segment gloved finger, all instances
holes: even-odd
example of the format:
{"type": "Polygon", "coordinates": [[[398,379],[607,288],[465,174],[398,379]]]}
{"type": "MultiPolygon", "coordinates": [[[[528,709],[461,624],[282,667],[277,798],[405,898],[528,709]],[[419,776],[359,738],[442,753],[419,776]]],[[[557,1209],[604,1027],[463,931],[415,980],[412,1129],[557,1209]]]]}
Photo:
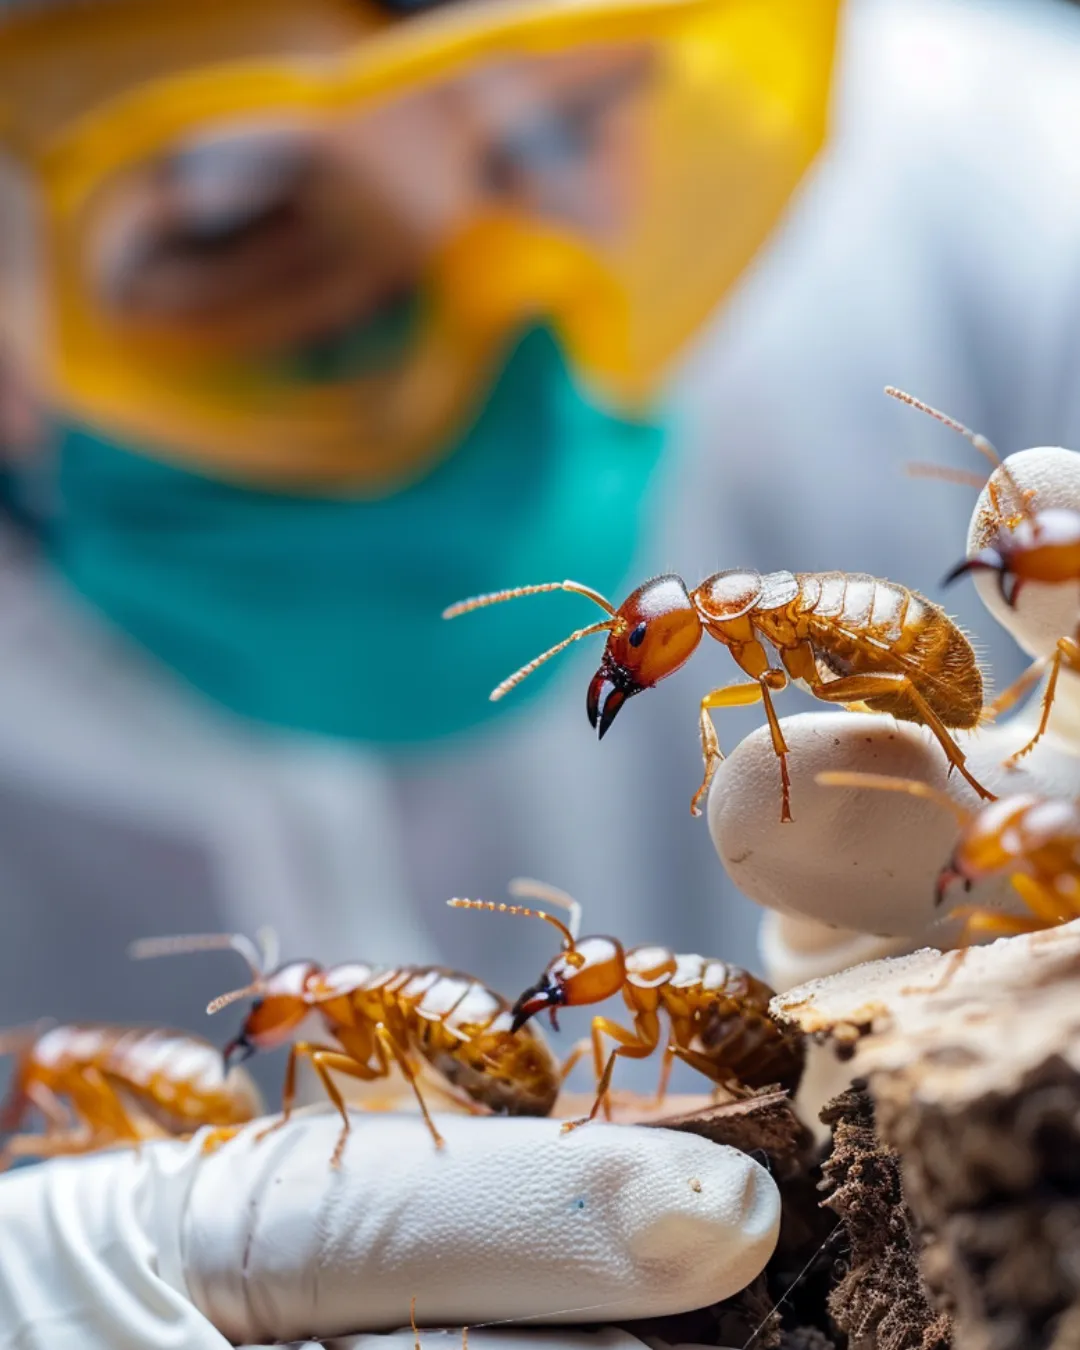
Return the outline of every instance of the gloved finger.
{"type": "Polygon", "coordinates": [[[466,1326],[490,1321],[604,1322],[654,1316],[706,1306],[743,1288],[763,1268],[776,1242],[779,1196],[768,1173],[744,1154],[675,1132],[596,1123],[563,1136],[557,1120],[440,1118],[448,1146],[437,1152],[418,1118],[373,1116],[356,1118],[340,1172],[328,1167],[340,1122],[327,1115],[299,1121],[257,1145],[251,1128],[203,1163],[190,1191],[181,1238],[185,1284],[193,1301],[234,1342],[331,1336],[399,1326],[414,1294],[419,1322],[466,1326]]]}
{"type": "Polygon", "coordinates": [[[340,1125],[336,1115],[307,1115],[257,1144],[257,1124],[207,1157],[199,1137],[43,1164],[0,1178],[0,1345],[60,1350],[225,1350],[226,1345],[336,1336],[399,1325],[415,1295],[419,1321],[474,1326],[487,1322],[607,1322],[692,1310],[737,1293],[761,1271],[775,1247],[780,1215],[779,1192],[766,1170],[744,1153],[675,1131],[596,1124],[563,1136],[556,1120],[448,1118],[439,1121],[448,1146],[437,1152],[421,1119],[372,1115],[356,1118],[340,1172],[328,1165],[340,1125]]]}
{"type": "MultiPolygon", "coordinates": [[[[976,794],[958,774],[946,775],[947,764],[938,745],[925,729],[884,716],[825,711],[794,716],[782,722],[789,749],[792,821],[781,824],[779,769],[767,728],[751,733],[719,768],[709,797],[709,825],[720,859],[737,886],[753,900],[773,910],[872,935],[906,938],[939,946],[958,940],[960,926],[935,899],[937,875],[950,857],[959,828],[955,818],[932,802],[896,793],[818,785],[815,775],[826,770],[852,770],[919,779],[943,790],[971,809],[979,803],[976,794]]],[[[976,777],[995,793],[1035,792],[1056,795],[1080,795],[1080,759],[1067,742],[1048,736],[1010,772],[1001,762],[1030,739],[1030,716],[956,737],[976,777]]],[[[954,901],[1024,913],[1022,904],[1005,877],[981,883],[954,901]]]]}

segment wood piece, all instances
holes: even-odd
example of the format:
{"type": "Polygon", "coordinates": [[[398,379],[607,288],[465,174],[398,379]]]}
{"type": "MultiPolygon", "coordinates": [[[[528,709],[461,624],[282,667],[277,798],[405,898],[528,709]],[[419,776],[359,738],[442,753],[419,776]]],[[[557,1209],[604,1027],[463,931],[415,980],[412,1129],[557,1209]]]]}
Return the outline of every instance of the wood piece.
{"type": "Polygon", "coordinates": [[[956,1350],[1065,1350],[1080,1345],[1080,921],[1054,929],[948,955],[928,951],[862,966],[779,996],[772,1010],[854,1058],[853,1069],[865,1078],[874,1102],[878,1137],[900,1155],[905,1200],[918,1225],[924,1278],[954,1309],[956,1350]]]}

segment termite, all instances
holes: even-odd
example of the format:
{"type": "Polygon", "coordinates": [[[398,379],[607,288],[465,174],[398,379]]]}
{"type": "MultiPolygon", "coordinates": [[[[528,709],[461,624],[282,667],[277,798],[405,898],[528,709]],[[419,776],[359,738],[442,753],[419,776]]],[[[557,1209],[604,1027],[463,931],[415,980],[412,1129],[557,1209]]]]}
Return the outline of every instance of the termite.
{"type": "Polygon", "coordinates": [[[444,610],[444,619],[523,596],[563,590],[586,596],[610,617],[575,632],[516,671],[493,690],[490,699],[499,700],[546,661],[586,635],[608,630],[606,649],[587,693],[587,716],[601,739],[627,699],[656,684],[685,665],[705,633],[724,645],[751,680],[714,689],[699,702],[699,729],[705,769],[702,783],[691,800],[691,813],[700,816],[702,803],[722,756],[710,710],[762,700],[781,772],[781,822],[791,821],[788,749],[771,697],[792,679],[818,699],[860,711],[885,713],[929,727],[953,766],[984,799],[993,797],[967,770],[964,755],[948,729],[976,727],[983,711],[983,679],[973,650],[963,631],[936,605],[907,587],[863,574],[777,572],[764,575],[748,570],[729,570],[712,575],[690,592],[681,577],[665,574],[643,584],[617,609],[593,589],[570,580],[519,587],[461,601],[444,610]],[[778,651],[783,668],[771,665],[765,642],[778,651]]]}
{"type": "Polygon", "coordinates": [[[961,830],[951,858],[941,868],[935,888],[935,905],[942,905],[951,886],[960,881],[968,891],[975,881],[1006,875],[1031,914],[1018,917],[972,906],[951,911],[952,916],[965,918],[967,933],[978,932],[1000,936],[1043,930],[1080,917],[1080,806],[1076,801],[1028,794],[1009,795],[972,812],[946,793],[922,781],[861,772],[831,771],[818,774],[815,781],[827,786],[856,787],[904,793],[931,801],[953,814],[961,830]]]}
{"type": "Polygon", "coordinates": [[[180,1031],[100,1025],[61,1025],[11,1032],[0,1038],[0,1052],[17,1056],[12,1082],[0,1114],[0,1132],[12,1135],[0,1150],[0,1171],[21,1157],[47,1158],[80,1153],[164,1136],[184,1137],[207,1125],[227,1131],[259,1116],[263,1106],[252,1079],[240,1069],[225,1073],[220,1050],[201,1038],[180,1031]],[[45,1122],[45,1132],[16,1134],[35,1108],[45,1122]]]}
{"type": "Polygon", "coordinates": [[[508,1001],[467,974],[437,967],[380,968],[360,961],[326,967],[309,960],[292,961],[273,969],[241,935],[214,934],[151,940],[140,945],[137,955],[160,955],[233,946],[247,958],[253,978],[250,984],[214,999],[206,1009],[211,1015],[244,998],[255,998],[238,1035],[224,1050],[226,1063],[284,1045],[312,1012],[333,1044],[297,1040],[290,1046],[282,1097],[282,1115],[259,1139],[288,1123],[295,1106],[297,1061],[309,1059],[343,1123],[330,1165],[339,1166],[350,1128],[347,1106],[330,1073],[338,1073],[366,1082],[387,1078],[395,1065],[409,1084],[436,1147],[445,1144],[429,1112],[417,1078],[422,1063],[438,1076],[444,1093],[474,1113],[541,1116],[551,1113],[560,1085],[557,1063],[545,1041],[532,1027],[517,1035],[508,1001]]]}
{"type": "MultiPolygon", "coordinates": [[[[1006,511],[993,478],[986,482],[965,472],[920,464],[909,466],[918,473],[987,488],[992,513],[987,545],[952,568],[945,577],[946,585],[969,573],[988,570],[996,574],[1000,594],[1007,606],[1015,609],[1020,592],[1028,582],[1056,585],[1080,582],[1080,512],[1063,508],[1033,509],[1033,490],[1021,490],[1009,468],[986,437],[908,394],[889,386],[884,392],[938,420],[961,435],[986,456],[1002,476],[1012,498],[1012,511],[1006,511]]],[[[1049,676],[1043,697],[1040,720],[1032,738],[1005,761],[1009,767],[1031,751],[1046,731],[1061,668],[1080,674],[1080,627],[1059,639],[1051,655],[1038,657],[1027,670],[988,707],[987,721],[1011,707],[1027,693],[1049,665],[1049,676]]]]}
{"type": "Polygon", "coordinates": [[[449,901],[449,906],[538,918],[558,929],[563,950],[549,962],[537,983],[526,990],[513,1006],[513,1029],[521,1030],[540,1012],[547,1011],[554,1027],[558,1008],[598,1003],[621,992],[633,1019],[633,1030],[601,1015],[592,1019],[590,1038],[576,1046],[561,1068],[563,1080],[591,1046],[598,1092],[588,1118],[563,1124],[564,1131],[595,1119],[599,1111],[610,1117],[609,1090],[617,1058],[645,1059],[656,1051],[661,1041],[661,1012],[669,1022],[656,1103],[664,1101],[674,1059],[682,1060],[718,1086],[735,1093],[776,1084],[793,1094],[802,1075],[805,1051],[802,1036],[774,1020],[768,1010],[774,991],[743,969],[705,956],[678,954],[662,946],[639,946],[627,950],[613,937],[596,935],[579,938],[580,906],[562,891],[534,888],[533,892],[570,910],[572,920],[566,925],[550,913],[521,906],[458,898],[449,901]],[[605,1062],[604,1036],[616,1043],[605,1062]]]}

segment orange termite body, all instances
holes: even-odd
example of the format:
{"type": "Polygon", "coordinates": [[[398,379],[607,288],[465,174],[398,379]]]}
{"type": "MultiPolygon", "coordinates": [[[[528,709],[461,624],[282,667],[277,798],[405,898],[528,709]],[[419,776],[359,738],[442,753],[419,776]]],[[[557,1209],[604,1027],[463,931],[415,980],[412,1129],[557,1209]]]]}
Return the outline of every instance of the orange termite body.
{"type": "Polygon", "coordinates": [[[1075,800],[1042,797],[1034,794],[1013,794],[971,811],[941,791],[919,781],[865,773],[836,771],[819,774],[817,781],[827,786],[848,786],[900,792],[930,800],[952,812],[961,828],[951,856],[941,869],[935,889],[935,903],[942,904],[950,886],[959,881],[969,890],[973,883],[996,876],[1007,875],[1032,916],[1021,917],[969,906],[952,912],[966,916],[968,930],[1003,935],[1034,931],[1080,918],[1080,805],[1075,800]]]}
{"type": "Polygon", "coordinates": [[[330,1044],[301,1041],[291,1044],[283,1093],[283,1115],[274,1130],[289,1120],[295,1101],[297,1059],[308,1058],[344,1123],[331,1163],[338,1166],[350,1126],[346,1105],[331,1076],[331,1071],[368,1082],[387,1077],[395,1064],[410,1084],[437,1147],[444,1143],[431,1118],[417,1082],[418,1059],[443,1079],[443,1091],[474,1111],[491,1114],[546,1116],[553,1108],[560,1084],[558,1067],[547,1044],[533,1028],[513,1035],[510,1003],[469,975],[441,968],[409,966],[387,969],[356,962],[325,968],[311,961],[298,961],[258,977],[253,985],[213,1001],[211,1013],[250,993],[256,997],[237,1038],[226,1047],[226,1061],[284,1044],[311,1012],[319,1018],[330,1044]]]}
{"type": "Polygon", "coordinates": [[[907,587],[863,574],[777,572],[763,575],[751,570],[730,570],[711,575],[692,591],[674,574],[654,578],[634,592],[617,611],[592,591],[571,581],[527,587],[461,602],[444,613],[448,617],[535,591],[566,589],[588,595],[609,611],[611,619],[579,631],[508,678],[491,695],[499,698],[551,655],[590,632],[609,630],[605,651],[587,692],[587,716],[602,738],[626,700],[683,667],[705,634],[723,644],[750,681],[714,689],[701,700],[698,720],[706,773],[690,807],[696,816],[722,755],[710,713],[714,709],[762,700],[781,770],[781,821],[791,820],[787,748],[771,696],[793,679],[817,699],[928,726],[950,761],[984,799],[993,797],[966,769],[964,756],[948,729],[976,727],[983,710],[983,680],[972,648],[961,629],[937,606],[907,587]],[[772,663],[766,644],[779,654],[780,666],[772,663]]]}
{"type": "Polygon", "coordinates": [[[768,1008],[775,991],[744,970],[709,957],[678,954],[664,947],[642,946],[625,950],[615,938],[604,936],[579,937],[545,912],[472,900],[451,900],[451,906],[540,917],[560,928],[564,938],[563,950],[547,966],[537,983],[522,994],[513,1007],[513,1027],[520,1030],[538,1013],[548,1011],[554,1025],[558,1008],[595,1004],[621,992],[634,1023],[632,1031],[605,1017],[593,1018],[590,1040],[575,1048],[561,1069],[564,1079],[591,1044],[598,1093],[588,1120],[609,1112],[608,1093],[617,1058],[646,1058],[658,1048],[662,1040],[661,1014],[667,1017],[668,1027],[657,1104],[663,1100],[674,1059],[682,1060],[720,1087],[738,1093],[775,1084],[793,1094],[803,1073],[805,1053],[802,1035],[773,1020],[768,1008]],[[616,1042],[605,1063],[604,1036],[616,1042]]]}
{"type": "Polygon", "coordinates": [[[178,1031],[98,1025],[62,1025],[38,1033],[15,1033],[3,1041],[18,1055],[12,1082],[0,1115],[0,1132],[16,1132],[34,1108],[45,1118],[46,1130],[41,1134],[14,1134],[0,1150],[0,1171],[18,1157],[55,1157],[164,1136],[183,1137],[206,1125],[229,1128],[253,1119],[263,1110],[254,1082],[241,1070],[225,1073],[220,1050],[201,1038],[178,1031]]]}

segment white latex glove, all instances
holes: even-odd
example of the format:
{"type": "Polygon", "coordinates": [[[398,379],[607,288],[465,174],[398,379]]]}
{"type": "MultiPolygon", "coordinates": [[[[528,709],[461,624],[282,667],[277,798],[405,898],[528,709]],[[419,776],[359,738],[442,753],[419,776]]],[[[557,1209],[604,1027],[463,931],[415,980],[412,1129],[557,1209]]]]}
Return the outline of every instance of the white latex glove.
{"type": "MultiPolygon", "coordinates": [[[[960,927],[935,906],[934,883],[954,844],[958,828],[951,816],[933,803],[893,793],[819,786],[814,779],[823,770],[855,770],[922,779],[974,808],[977,795],[956,773],[948,778],[941,749],[925,729],[884,716],[825,711],[792,716],[783,721],[792,781],[792,823],[779,824],[779,770],[765,726],[744,740],[718,770],[709,798],[709,827],[722,862],[739,889],[768,909],[760,946],[771,982],[780,990],[860,961],[929,944],[945,948],[956,943],[960,927]]],[[[1001,762],[1028,741],[1040,714],[1040,692],[1032,695],[1021,713],[999,724],[955,736],[976,776],[995,793],[1033,792],[1066,796],[1080,796],[1080,679],[1062,672],[1047,734],[1013,771],[1005,771],[1001,762]]],[[[1080,586],[1025,586],[1013,611],[1000,600],[994,577],[984,573],[975,582],[991,613],[1032,657],[1050,655],[1058,638],[1074,632],[1080,610],[1080,586]]],[[[1011,456],[1006,462],[1022,487],[1036,489],[1035,506],[1080,508],[1080,454],[1057,448],[1036,448],[1011,456]]],[[[1006,877],[982,883],[951,901],[1025,913],[1006,877]]],[[[985,490],[973,514],[968,549],[982,547],[989,508],[985,490]]],[[[942,573],[960,558],[962,549],[941,543],[942,573]]]]}
{"type": "MultiPolygon", "coordinates": [[[[413,1296],[420,1324],[454,1326],[523,1321],[603,1323],[691,1310],[737,1293],[761,1271],[775,1247],[780,1215],[779,1194],[768,1172],[747,1155],[682,1132],[598,1123],[561,1136],[558,1120],[440,1117],[446,1148],[437,1152],[420,1118],[357,1114],[340,1172],[328,1165],[340,1125],[336,1115],[303,1113],[282,1131],[255,1145],[256,1124],[207,1157],[196,1139],[50,1162],[0,1178],[0,1348],[24,1350],[222,1350],[231,1344],[327,1338],[407,1326],[413,1296]]],[[[582,1350],[583,1338],[549,1331],[543,1344],[582,1350]]]]}

